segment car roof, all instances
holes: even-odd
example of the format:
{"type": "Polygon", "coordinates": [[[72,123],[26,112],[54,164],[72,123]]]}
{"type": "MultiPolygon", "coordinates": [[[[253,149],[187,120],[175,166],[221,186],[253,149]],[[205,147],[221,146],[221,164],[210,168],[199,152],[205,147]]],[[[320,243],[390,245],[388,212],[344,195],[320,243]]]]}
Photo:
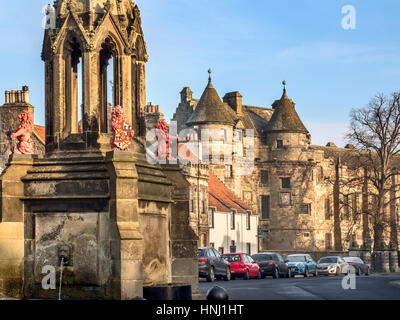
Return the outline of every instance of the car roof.
{"type": "Polygon", "coordinates": [[[320,259],[325,258],[342,258],[339,256],[323,256],[325,257],[321,257],[320,259]]]}
{"type": "MultiPolygon", "coordinates": [[[[274,252],[261,252],[256,254],[271,254],[269,255],[274,254],[278,254],[274,252]]],[[[255,255],[255,254],[254,253],[254,255],[255,255]]]]}
{"type": "Polygon", "coordinates": [[[310,254],[289,254],[291,255],[287,255],[290,256],[307,256],[310,254]]]}
{"type": "Polygon", "coordinates": [[[222,255],[241,255],[246,254],[247,256],[247,253],[226,253],[222,255]]]}

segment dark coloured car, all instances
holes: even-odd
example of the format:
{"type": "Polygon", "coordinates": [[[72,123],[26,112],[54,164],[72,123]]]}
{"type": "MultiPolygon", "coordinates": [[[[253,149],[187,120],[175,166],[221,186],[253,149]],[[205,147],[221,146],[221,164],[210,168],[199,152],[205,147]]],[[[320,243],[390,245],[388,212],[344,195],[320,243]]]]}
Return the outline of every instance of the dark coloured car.
{"type": "Polygon", "coordinates": [[[235,277],[240,276],[247,280],[251,278],[256,278],[261,279],[260,267],[248,254],[242,253],[230,253],[225,255],[224,253],[223,258],[230,263],[231,268],[232,278],[235,277]]]}
{"type": "Polygon", "coordinates": [[[360,275],[364,274],[365,275],[369,275],[370,271],[370,269],[369,265],[364,262],[363,260],[357,257],[344,257],[343,260],[347,262],[350,266],[354,267],[356,275],[360,275]]]}
{"type": "Polygon", "coordinates": [[[270,252],[262,253],[255,254],[251,256],[259,265],[261,269],[261,274],[264,279],[267,276],[271,276],[274,278],[284,277],[289,278],[291,277],[291,271],[288,264],[284,260],[280,255],[281,254],[270,252]]]}
{"type": "Polygon", "coordinates": [[[231,280],[231,273],[230,264],[224,259],[222,257],[218,251],[211,247],[198,247],[198,256],[199,278],[206,278],[208,282],[212,282],[216,279],[223,279],[227,281],[231,280]]]}

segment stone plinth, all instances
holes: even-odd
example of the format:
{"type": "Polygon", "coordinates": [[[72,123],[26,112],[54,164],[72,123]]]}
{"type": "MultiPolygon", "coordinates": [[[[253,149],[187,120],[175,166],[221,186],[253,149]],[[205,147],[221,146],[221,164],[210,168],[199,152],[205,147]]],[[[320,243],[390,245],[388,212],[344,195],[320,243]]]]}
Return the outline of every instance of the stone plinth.
{"type": "Polygon", "coordinates": [[[24,195],[23,182],[22,184],[21,179],[32,166],[34,160],[32,156],[16,155],[11,156],[6,170],[1,177],[1,201],[0,224],[0,294],[12,297],[22,297],[24,266],[24,224],[23,203],[21,199],[24,195]]]}
{"type": "Polygon", "coordinates": [[[163,172],[172,183],[173,187],[172,198],[174,201],[171,208],[171,225],[170,223],[171,233],[172,283],[185,283],[191,285],[193,294],[198,294],[198,272],[197,249],[197,244],[198,238],[189,224],[189,183],[182,174],[181,169],[178,165],[162,165],[163,172]]]}

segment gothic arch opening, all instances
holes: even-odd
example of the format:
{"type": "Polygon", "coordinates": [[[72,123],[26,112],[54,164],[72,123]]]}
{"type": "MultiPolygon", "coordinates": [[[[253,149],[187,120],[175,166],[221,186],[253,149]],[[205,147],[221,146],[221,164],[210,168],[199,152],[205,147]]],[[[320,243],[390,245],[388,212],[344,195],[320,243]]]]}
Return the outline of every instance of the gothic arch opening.
{"type": "Polygon", "coordinates": [[[100,132],[105,133],[111,132],[111,112],[112,106],[118,105],[118,85],[119,87],[118,71],[117,48],[115,43],[111,37],[107,37],[101,45],[100,54],[100,94],[100,103],[101,107],[100,114],[100,132]]]}
{"type": "Polygon", "coordinates": [[[82,56],[82,49],[78,39],[74,36],[69,36],[65,45],[64,60],[65,58],[65,99],[66,107],[64,119],[64,131],[68,133],[78,133],[79,131],[78,118],[82,118],[78,114],[79,104],[83,101],[82,78],[83,73],[81,60],[82,56]]]}

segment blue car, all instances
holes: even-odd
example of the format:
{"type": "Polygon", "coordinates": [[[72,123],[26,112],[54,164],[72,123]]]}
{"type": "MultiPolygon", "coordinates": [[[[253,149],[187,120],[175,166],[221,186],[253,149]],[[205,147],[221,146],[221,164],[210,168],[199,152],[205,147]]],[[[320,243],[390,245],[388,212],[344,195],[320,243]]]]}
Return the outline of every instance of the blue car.
{"type": "Polygon", "coordinates": [[[292,277],[293,276],[298,275],[303,275],[304,277],[308,277],[312,274],[314,276],[318,276],[317,264],[316,263],[311,257],[310,255],[306,254],[293,254],[286,257],[286,261],[290,268],[292,277]]]}

